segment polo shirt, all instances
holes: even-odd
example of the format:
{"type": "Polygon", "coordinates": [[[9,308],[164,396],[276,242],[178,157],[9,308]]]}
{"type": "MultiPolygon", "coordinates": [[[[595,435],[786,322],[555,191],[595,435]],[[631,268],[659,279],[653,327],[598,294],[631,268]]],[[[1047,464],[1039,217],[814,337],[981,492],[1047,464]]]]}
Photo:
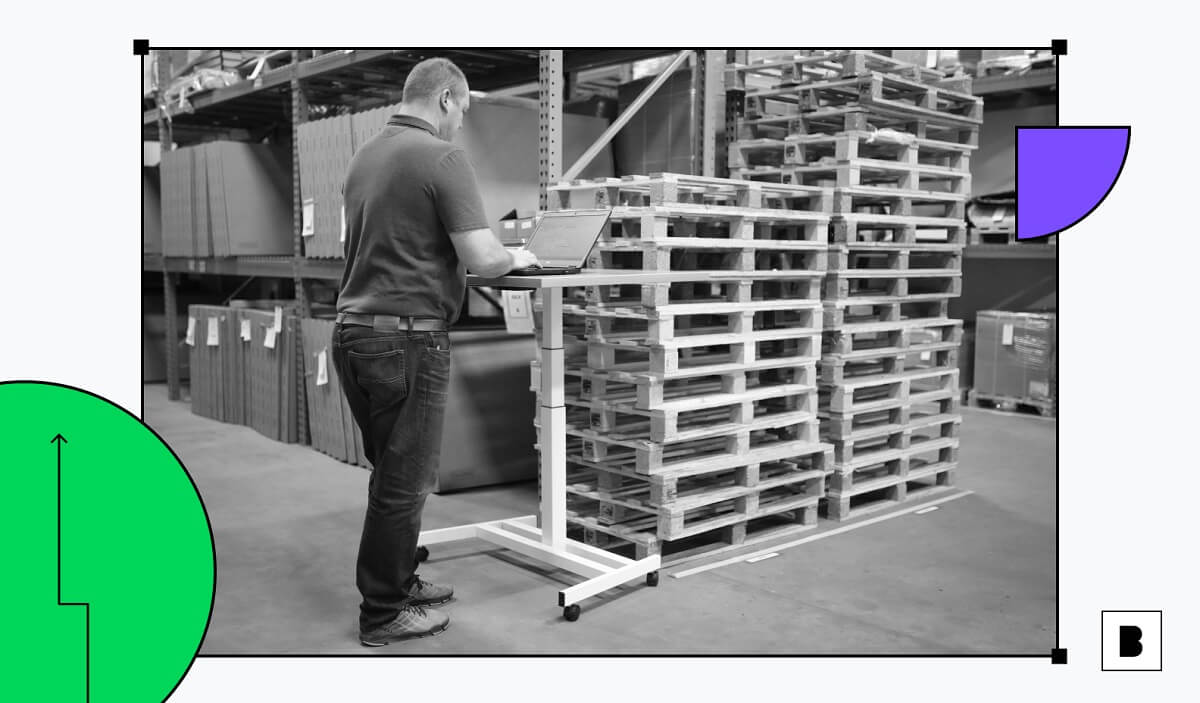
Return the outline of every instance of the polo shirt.
{"type": "Polygon", "coordinates": [[[346,236],[344,247],[346,261],[337,303],[337,312],[363,313],[436,318],[452,323],[458,318],[466,290],[465,268],[452,244],[449,233],[488,227],[474,169],[462,148],[437,137],[434,127],[420,118],[398,114],[391,117],[382,131],[359,148],[350,162],[344,185],[346,236]]]}

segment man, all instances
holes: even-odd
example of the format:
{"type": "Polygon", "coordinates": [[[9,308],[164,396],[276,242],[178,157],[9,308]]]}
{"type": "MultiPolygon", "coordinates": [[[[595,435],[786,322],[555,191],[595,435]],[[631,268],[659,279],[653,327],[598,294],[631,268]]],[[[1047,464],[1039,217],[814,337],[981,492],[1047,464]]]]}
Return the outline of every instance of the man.
{"type": "Polygon", "coordinates": [[[360,642],[366,646],[382,646],[399,640],[436,634],[448,627],[448,615],[424,607],[450,601],[453,589],[421,580],[416,573],[416,553],[424,503],[437,475],[450,365],[448,326],[457,319],[466,290],[464,266],[480,276],[494,277],[538,262],[527,250],[505,250],[488,226],[475,174],[464,150],[450,143],[469,107],[468,84],[462,72],[449,60],[437,58],[418,63],[406,78],[399,112],[353,156],[345,181],[346,263],[337,304],[338,315],[332,342],[334,364],[373,468],[357,564],[357,585],[363,598],[360,608],[360,642]]]}

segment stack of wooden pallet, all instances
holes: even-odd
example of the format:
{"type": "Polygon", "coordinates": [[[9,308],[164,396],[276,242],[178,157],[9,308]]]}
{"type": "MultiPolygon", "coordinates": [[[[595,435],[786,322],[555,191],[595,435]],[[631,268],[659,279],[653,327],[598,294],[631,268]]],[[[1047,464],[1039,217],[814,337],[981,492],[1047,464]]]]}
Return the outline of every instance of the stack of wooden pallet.
{"type": "Polygon", "coordinates": [[[829,263],[824,292],[824,336],[820,375],[821,437],[835,446],[835,462],[826,493],[828,516],[838,521],[904,500],[912,492],[952,485],[957,462],[959,407],[957,356],[962,322],[948,318],[949,299],[960,294],[962,250],[966,240],[965,204],[970,192],[969,154],[976,148],[983,102],[970,94],[970,78],[944,79],[940,73],[866,52],[812,52],[731,68],[730,79],[745,92],[745,117],[730,151],[731,173],[737,178],[834,187],[829,263]]]}
{"type": "Polygon", "coordinates": [[[702,552],[721,544],[738,545],[814,526],[833,447],[819,441],[816,364],[821,343],[821,285],[826,263],[830,190],[658,173],[652,176],[563,183],[551,188],[551,209],[613,208],[612,219],[590,257],[588,267],[696,273],[696,281],[569,290],[564,303],[565,335],[577,343],[567,351],[568,461],[568,516],[592,544],[607,545],[611,538],[636,544],[638,554],[661,553],[663,543],[695,537],[702,552]]]}

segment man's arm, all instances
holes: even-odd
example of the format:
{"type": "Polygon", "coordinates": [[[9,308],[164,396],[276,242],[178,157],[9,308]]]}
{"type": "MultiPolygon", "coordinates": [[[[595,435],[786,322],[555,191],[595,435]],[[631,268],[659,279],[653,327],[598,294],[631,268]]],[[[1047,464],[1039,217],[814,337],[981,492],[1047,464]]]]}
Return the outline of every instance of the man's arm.
{"type": "Polygon", "coordinates": [[[535,265],[537,261],[533,254],[525,250],[506,250],[489,227],[450,233],[450,237],[457,254],[471,272],[482,277],[493,278],[501,276],[514,269],[535,265]]]}

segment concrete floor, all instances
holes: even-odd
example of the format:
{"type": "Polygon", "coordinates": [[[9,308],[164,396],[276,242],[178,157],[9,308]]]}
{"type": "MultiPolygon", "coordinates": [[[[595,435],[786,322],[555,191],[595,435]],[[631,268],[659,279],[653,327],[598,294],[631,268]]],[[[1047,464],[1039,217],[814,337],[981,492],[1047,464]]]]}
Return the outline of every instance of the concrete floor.
{"type": "MultiPolygon", "coordinates": [[[[452,618],[447,633],[373,650],[358,645],[354,567],[368,474],[305,447],[275,443],[248,429],[193,416],[187,403],[167,401],[165,385],[145,386],[145,419],[179,455],[201,491],[212,525],[218,560],[216,605],[201,654],[659,654],[1046,654],[1055,643],[1055,421],[964,407],[958,486],[975,492],[922,515],[909,514],[781,551],[778,556],[751,564],[740,562],[682,578],[671,577],[704,561],[664,569],[659,588],[649,588],[639,581],[585,602],[579,622],[564,621],[555,593],[578,578],[479,541],[439,545],[421,572],[426,579],[452,583],[457,600],[443,606],[452,618]]],[[[526,483],[429,497],[423,522],[426,529],[534,513],[537,486],[526,483]]]]}

